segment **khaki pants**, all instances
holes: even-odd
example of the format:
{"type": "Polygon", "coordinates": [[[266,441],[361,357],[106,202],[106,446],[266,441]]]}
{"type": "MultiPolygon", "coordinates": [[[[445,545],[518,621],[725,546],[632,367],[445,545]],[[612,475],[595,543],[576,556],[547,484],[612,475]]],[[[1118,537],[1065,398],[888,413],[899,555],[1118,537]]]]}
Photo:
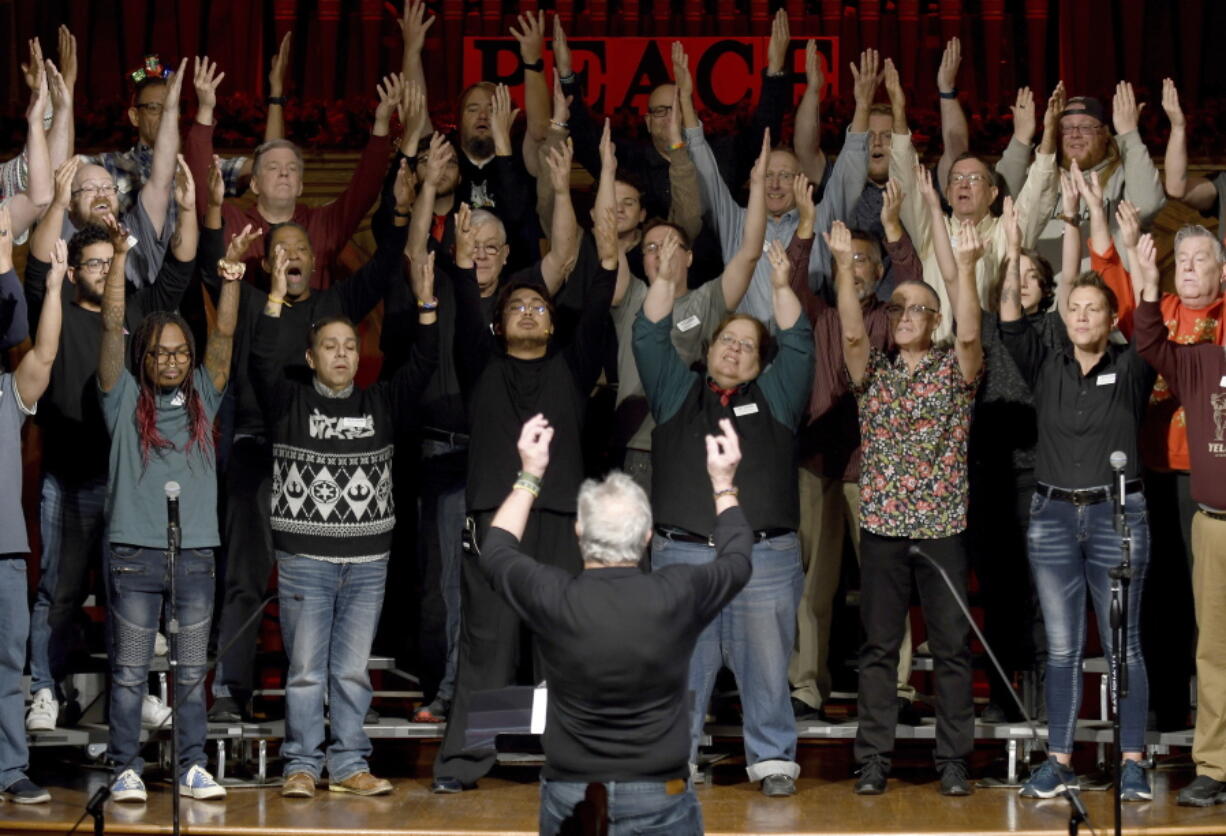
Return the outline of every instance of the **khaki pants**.
{"type": "Polygon", "coordinates": [[[1199,511],[1192,520],[1192,549],[1193,557],[1192,580],[1197,625],[1199,632],[1196,654],[1197,686],[1197,715],[1193,748],[1193,756],[1197,773],[1219,781],[1226,781],[1226,652],[1223,648],[1226,644],[1226,521],[1214,519],[1199,511]]]}
{"type": "MultiPolygon", "coordinates": [[[[797,613],[796,647],[789,664],[789,680],[794,688],[791,696],[816,709],[828,698],[832,689],[829,667],[829,644],[834,598],[839,582],[845,528],[850,529],[857,560],[860,556],[859,531],[859,487],[857,483],[817,476],[804,467],[799,469],[800,535],[802,561],[805,571],[803,593],[797,613]]],[[[912,645],[909,615],[902,613],[906,626],[899,657],[897,694],[909,700],[914,700],[915,690],[909,683],[911,667],[912,645]]]]}

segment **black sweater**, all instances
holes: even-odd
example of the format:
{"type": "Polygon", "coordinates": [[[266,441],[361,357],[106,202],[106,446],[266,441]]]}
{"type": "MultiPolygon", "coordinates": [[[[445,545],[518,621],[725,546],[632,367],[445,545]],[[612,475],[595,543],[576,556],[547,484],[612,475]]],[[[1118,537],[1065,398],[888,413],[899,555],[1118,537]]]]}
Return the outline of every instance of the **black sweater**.
{"type": "Polygon", "coordinates": [[[479,565],[494,587],[536,634],[549,692],[544,742],[546,779],[569,781],[662,781],[688,777],[690,700],[687,696],[687,665],[701,631],[751,578],[752,535],[741,509],[734,506],[718,516],[714,531],[716,560],[702,565],[672,565],[645,575],[636,565],[585,570],[575,578],[560,568],[544,565],[518,551],[518,540],[499,527],[489,530],[479,565]]]}
{"type": "Polygon", "coordinates": [[[422,390],[438,364],[437,327],[420,326],[412,357],[393,378],[360,390],[355,387],[346,398],[322,395],[312,382],[293,381],[284,374],[278,352],[286,326],[283,317],[259,316],[252,351],[251,379],[263,405],[273,447],[272,526],[275,547],[301,556],[338,561],[380,558],[390,551],[395,517],[391,466],[397,425],[408,421],[422,390]]]}

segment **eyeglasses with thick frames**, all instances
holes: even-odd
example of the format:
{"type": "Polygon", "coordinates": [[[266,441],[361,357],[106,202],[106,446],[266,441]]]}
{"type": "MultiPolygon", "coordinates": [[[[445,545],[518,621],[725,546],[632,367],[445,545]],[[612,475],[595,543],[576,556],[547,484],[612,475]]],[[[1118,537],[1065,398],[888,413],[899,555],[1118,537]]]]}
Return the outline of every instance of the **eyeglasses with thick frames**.
{"type": "Polygon", "coordinates": [[[535,316],[542,316],[547,312],[548,308],[544,304],[529,305],[521,303],[520,304],[509,306],[507,310],[512,313],[525,314],[531,314],[535,316]]]}
{"type": "Polygon", "coordinates": [[[112,183],[108,183],[88,182],[71,192],[72,197],[82,193],[96,193],[102,195],[117,194],[117,187],[112,183]]]}
{"type": "Polygon", "coordinates": [[[183,365],[190,361],[191,355],[190,349],[184,345],[172,350],[169,350],[159,347],[154,350],[153,355],[158,363],[162,365],[183,365]]]}
{"type": "Polygon", "coordinates": [[[77,269],[93,272],[108,271],[114,259],[90,258],[77,265],[77,269]]]}
{"type": "Polygon", "coordinates": [[[1070,136],[1077,136],[1081,135],[1092,136],[1100,132],[1104,126],[1101,125],[1074,124],[1070,125],[1060,125],[1061,132],[1070,136]]]}
{"type": "Polygon", "coordinates": [[[949,181],[951,185],[958,184],[965,182],[972,186],[989,182],[989,176],[977,172],[967,173],[959,173],[949,175],[949,181]]]}
{"type": "Polygon", "coordinates": [[[935,314],[939,312],[937,309],[921,304],[913,304],[905,306],[897,303],[891,303],[884,306],[888,316],[900,318],[905,315],[915,318],[931,314],[935,314]]]}

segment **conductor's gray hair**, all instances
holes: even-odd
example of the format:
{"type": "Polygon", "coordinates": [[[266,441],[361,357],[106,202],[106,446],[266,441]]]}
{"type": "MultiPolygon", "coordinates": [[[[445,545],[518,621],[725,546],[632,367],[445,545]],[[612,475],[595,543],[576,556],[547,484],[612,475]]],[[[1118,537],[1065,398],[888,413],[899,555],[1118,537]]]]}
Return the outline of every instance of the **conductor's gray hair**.
{"type": "Polygon", "coordinates": [[[645,492],[631,477],[620,471],[613,471],[602,480],[587,479],[582,483],[578,497],[579,548],[584,561],[613,566],[637,564],[642,554],[653,523],[650,503],[645,492]]]}
{"type": "Polygon", "coordinates": [[[1215,261],[1219,264],[1226,263],[1226,248],[1218,237],[1202,225],[1194,224],[1186,224],[1178,230],[1174,242],[1173,249],[1177,254],[1181,244],[1187,239],[1204,237],[1209,239],[1212,243],[1212,249],[1215,261]]]}

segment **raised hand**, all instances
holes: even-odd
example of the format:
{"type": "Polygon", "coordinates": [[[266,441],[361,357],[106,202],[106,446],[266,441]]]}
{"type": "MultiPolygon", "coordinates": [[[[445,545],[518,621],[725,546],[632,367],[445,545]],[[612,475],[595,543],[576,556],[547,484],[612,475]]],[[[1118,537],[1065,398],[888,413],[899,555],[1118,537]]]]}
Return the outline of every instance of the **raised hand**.
{"type": "Polygon", "coordinates": [[[816,211],[813,195],[813,189],[810,179],[802,172],[798,172],[793,181],[793,190],[798,213],[799,227],[808,230],[808,238],[812,235],[816,211]]]}
{"type": "Polygon", "coordinates": [[[182,86],[187,66],[187,58],[183,57],[177,69],[170,76],[167,81],[167,94],[163,104],[163,110],[177,113],[180,106],[182,86]]]}
{"type": "Polygon", "coordinates": [[[216,105],[217,95],[217,90],[225,75],[224,71],[219,73],[216,62],[211,62],[208,56],[194,58],[194,69],[193,82],[198,102],[197,122],[201,124],[211,124],[213,111],[216,105]]]}
{"type": "Polygon", "coordinates": [[[674,85],[671,100],[671,109],[667,123],[667,135],[670,145],[678,147],[684,144],[684,138],[682,130],[682,116],[680,102],[680,89],[679,85],[674,85]]]}
{"type": "Polygon", "coordinates": [[[441,185],[446,174],[446,170],[451,160],[455,158],[455,149],[443,134],[436,132],[432,135],[429,147],[424,182],[436,189],[441,185]]]}
{"type": "Polygon", "coordinates": [[[490,126],[495,144],[496,154],[500,156],[511,154],[511,126],[522,111],[514,106],[509,89],[506,84],[498,84],[493,99],[490,126]]]}
{"type": "Polygon", "coordinates": [[[1059,126],[1059,119],[1067,104],[1067,96],[1064,84],[1062,80],[1057,83],[1049,97],[1043,119],[1043,125],[1044,135],[1041,141],[1039,150],[1044,153],[1054,153],[1059,126]]]}
{"type": "Polygon", "coordinates": [[[656,273],[657,280],[671,281],[673,265],[680,247],[680,241],[674,230],[670,230],[665,236],[659,247],[658,264],[656,273]]]}
{"type": "Polygon", "coordinates": [[[46,68],[46,77],[53,110],[59,112],[71,109],[73,103],[72,96],[72,88],[67,79],[56,67],[54,63],[49,60],[45,62],[46,68]]]}
{"type": "MultiPolygon", "coordinates": [[[[1063,169],[1059,169],[1062,214],[1075,219],[1079,214],[1080,197],[1080,190],[1070,171],[1063,169]]],[[[1073,165],[1077,165],[1074,160],[1073,165]]]]}
{"type": "Polygon", "coordinates": [[[1147,233],[1140,236],[1135,249],[1136,257],[1133,261],[1133,268],[1141,280],[1143,288],[1153,293],[1152,301],[1157,299],[1156,291],[1159,287],[1159,271],[1157,265],[1156,245],[1151,234],[1147,233]]]}
{"type": "Polygon", "coordinates": [[[287,31],[280,43],[277,54],[273,57],[268,78],[270,97],[282,97],[284,93],[284,77],[289,65],[292,36],[292,31],[287,31]]]}
{"type": "Polygon", "coordinates": [[[224,203],[225,185],[221,167],[221,161],[219,155],[213,155],[209,167],[207,184],[208,188],[209,207],[219,207],[224,203]]]}
{"type": "Polygon", "coordinates": [[[463,201],[455,215],[455,231],[456,265],[462,269],[470,269],[473,265],[473,256],[475,248],[475,231],[471,223],[471,207],[463,201]]]}
{"type": "Polygon", "coordinates": [[[109,232],[116,256],[125,254],[135,245],[135,238],[131,236],[129,230],[112,214],[108,213],[101,216],[101,223],[109,232]]]}
{"type": "Polygon", "coordinates": [[[1164,78],[1162,89],[1162,106],[1173,128],[1182,128],[1186,126],[1186,119],[1181,107],[1177,88],[1172,78],[1164,78]]]}
{"type": "Polygon", "coordinates": [[[776,288],[782,288],[790,286],[791,264],[784,246],[779,239],[774,239],[768,245],[766,255],[771,267],[771,278],[772,286],[776,288]]]}
{"type": "Polygon", "coordinates": [[[1017,256],[1021,249],[1021,235],[1020,226],[1015,204],[1011,196],[1006,196],[1003,201],[1000,222],[1005,233],[1007,250],[1010,255],[1017,256]]]}
{"type": "Polygon", "coordinates": [[[237,262],[243,262],[252,243],[262,235],[262,230],[247,223],[240,232],[232,237],[228,243],[225,258],[230,261],[237,262]]]}
{"type": "Polygon", "coordinates": [[[565,95],[561,83],[561,74],[555,67],[554,71],[552,111],[551,126],[559,130],[565,130],[569,120],[569,106],[572,98],[565,95]]]}
{"type": "Polygon", "coordinates": [[[617,259],[620,251],[620,244],[616,222],[616,211],[613,207],[605,206],[602,212],[593,208],[593,235],[595,240],[598,256],[602,263],[611,263],[617,259]]]}
{"type": "Polygon", "coordinates": [[[914,174],[919,195],[930,210],[934,207],[940,208],[940,198],[933,183],[931,171],[926,166],[917,162],[914,166],[914,174]]]}
{"type": "Polygon", "coordinates": [[[545,18],[545,11],[538,11],[535,15],[530,11],[519,14],[517,18],[519,30],[513,24],[510,28],[510,33],[519,43],[521,59],[526,64],[536,64],[543,56],[545,18]]]}
{"type": "Polygon", "coordinates": [[[756,186],[761,186],[765,181],[766,171],[771,150],[770,129],[768,128],[763,131],[763,139],[759,155],[751,169],[750,176],[750,181],[751,187],[756,186]]]}
{"type": "MultiPolygon", "coordinates": [[[[54,292],[60,290],[66,275],[68,265],[67,244],[63,239],[57,239],[52,246],[50,268],[45,280],[46,292],[54,292]]],[[[11,258],[11,227],[8,208],[4,207],[0,212],[0,226],[4,227],[0,234],[0,246],[9,246],[11,258]]]]}
{"type": "Polygon", "coordinates": [[[741,456],[738,437],[730,419],[724,418],[719,420],[720,433],[705,435],[707,470],[714,490],[719,491],[733,487],[733,481],[741,456]]]}
{"type": "Polygon", "coordinates": [[[61,24],[57,31],[57,41],[59,64],[62,70],[64,80],[70,90],[74,87],[78,72],[77,42],[75,37],[66,25],[61,24]]]}
{"type": "Polygon", "coordinates": [[[850,269],[853,261],[852,240],[849,228],[840,220],[834,220],[829,231],[823,232],[823,237],[836,263],[846,269],[850,269]]]}
{"type": "Polygon", "coordinates": [[[194,179],[183,155],[178,153],[174,178],[174,199],[181,212],[194,212],[196,207],[196,193],[194,179]]]}
{"type": "Polygon", "coordinates": [[[411,283],[415,298],[418,302],[428,305],[432,304],[437,305],[437,300],[434,289],[435,285],[435,252],[431,251],[419,264],[414,262],[410,271],[411,283]]]}
{"type": "Polygon", "coordinates": [[[276,244],[273,249],[272,262],[272,272],[269,291],[270,298],[278,298],[284,301],[287,292],[288,284],[287,270],[288,266],[288,255],[284,247],[280,244],[276,244]]]}
{"type": "Polygon", "coordinates": [[[425,0],[406,0],[403,16],[399,22],[406,50],[419,54],[423,48],[426,34],[435,21],[434,15],[426,17],[425,12],[425,0]]]}
{"type": "Polygon", "coordinates": [[[426,92],[421,84],[415,81],[403,85],[400,106],[400,117],[404,128],[401,151],[408,157],[416,154],[418,141],[426,127],[427,111],[426,92]]]}
{"type": "Polygon", "coordinates": [[[1124,134],[1137,129],[1140,113],[1146,104],[1137,104],[1134,91],[1130,82],[1122,81],[1117,84],[1113,100],[1112,111],[1113,124],[1117,135],[1124,134]]]}
{"type": "Polygon", "coordinates": [[[884,63],[882,75],[889,100],[893,109],[897,111],[905,109],[905,96],[897,68],[892,59],[887,58],[884,63]]]}
{"type": "Polygon", "coordinates": [[[40,82],[39,78],[44,69],[44,59],[39,38],[34,38],[28,41],[29,57],[29,62],[20,64],[28,88],[32,90],[36,89],[40,82]]]}
{"type": "Polygon", "coordinates": [[[671,48],[672,65],[675,82],[682,96],[692,96],[693,84],[688,61],[688,55],[680,41],[673,41],[671,48]]]}
{"type": "Polygon", "coordinates": [[[821,68],[821,62],[815,39],[810,39],[806,42],[805,53],[805,71],[807,87],[815,92],[819,97],[824,86],[824,78],[821,68]]]}
{"type": "Polygon", "coordinates": [[[81,163],[81,157],[74,155],[65,160],[56,171],[54,177],[54,187],[53,205],[61,210],[66,209],[71,202],[73,182],[77,171],[81,163]]]}
{"type": "Polygon", "coordinates": [[[1037,120],[1033,93],[1028,86],[1023,86],[1018,90],[1015,102],[1011,109],[1013,115],[1014,135],[1017,140],[1024,145],[1029,146],[1032,141],[1036,130],[1037,120]]]}
{"type": "Polygon", "coordinates": [[[900,213],[905,195],[897,180],[892,178],[887,181],[886,187],[883,191],[883,204],[880,214],[880,218],[890,240],[895,240],[901,236],[901,230],[900,213]],[[889,234],[892,230],[894,234],[889,234]]]}
{"type": "Polygon", "coordinates": [[[958,233],[957,239],[953,244],[954,255],[956,263],[961,270],[969,272],[974,270],[976,264],[983,254],[984,248],[975,223],[969,220],[964,220],[958,233]]]}
{"type": "Polygon", "coordinates": [[[546,162],[549,169],[550,183],[555,194],[562,193],[569,191],[573,156],[573,141],[568,137],[564,142],[555,144],[548,148],[546,155],[546,162]]]}
{"type": "Polygon", "coordinates": [[[1074,159],[1070,166],[1070,172],[1082,198],[1085,202],[1090,212],[1103,211],[1103,191],[1096,172],[1083,173],[1074,159]]]}
{"type": "Polygon", "coordinates": [[[772,30],[768,46],[768,74],[773,75],[781,74],[786,69],[785,65],[791,40],[790,29],[787,12],[781,7],[776,13],[772,22],[772,30]]]}
{"type": "Polygon", "coordinates": [[[946,43],[937,75],[937,84],[939,92],[950,93],[956,89],[956,81],[961,61],[961,51],[959,38],[953,37],[946,43]]]}
{"type": "Polygon", "coordinates": [[[520,455],[522,471],[539,478],[543,476],[549,463],[549,446],[554,434],[554,429],[543,415],[539,413],[525,422],[517,443],[517,449],[520,455]]]}
{"type": "Polygon", "coordinates": [[[553,20],[553,30],[551,47],[554,57],[554,65],[557,72],[561,77],[567,77],[573,73],[572,59],[561,18],[555,13],[553,20]]]}
{"type": "Polygon", "coordinates": [[[1116,218],[1120,232],[1121,242],[1126,250],[1131,250],[1137,247],[1140,236],[1140,219],[1139,212],[1136,206],[1127,200],[1122,200],[1117,207],[1116,218]]]}
{"type": "Polygon", "coordinates": [[[375,112],[375,122],[377,126],[383,126],[383,133],[386,133],[386,127],[390,124],[391,116],[401,99],[404,85],[404,77],[398,73],[393,73],[384,77],[382,81],[376,88],[379,100],[375,112]]]}
{"type": "MultiPolygon", "coordinates": [[[[39,68],[37,84],[31,89],[30,101],[25,114],[27,121],[36,121],[41,126],[50,96],[48,85],[49,81],[46,67],[39,68]]],[[[46,65],[51,65],[51,61],[47,61],[46,65]]]]}
{"type": "Polygon", "coordinates": [[[416,198],[416,176],[414,171],[408,164],[407,159],[401,159],[393,187],[393,195],[395,203],[395,211],[402,215],[409,212],[412,208],[416,198]]]}
{"type": "Polygon", "coordinates": [[[606,118],[604,124],[599,147],[602,165],[602,172],[615,172],[617,167],[616,146],[611,137],[611,129],[610,120],[606,118]]]}
{"type": "Polygon", "coordinates": [[[866,108],[871,105],[877,89],[882,80],[880,69],[879,53],[873,49],[862,51],[859,66],[852,62],[850,67],[853,78],[853,93],[857,108],[866,108]]]}

